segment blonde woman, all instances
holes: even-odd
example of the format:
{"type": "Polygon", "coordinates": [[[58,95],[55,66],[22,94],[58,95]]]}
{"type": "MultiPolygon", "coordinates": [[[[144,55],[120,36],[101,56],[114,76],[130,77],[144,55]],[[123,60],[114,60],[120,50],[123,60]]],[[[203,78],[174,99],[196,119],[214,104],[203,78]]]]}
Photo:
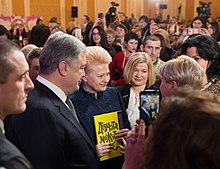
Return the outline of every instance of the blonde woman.
{"type": "MultiPolygon", "coordinates": [[[[76,111],[79,118],[84,125],[93,141],[96,145],[97,152],[99,157],[102,157],[109,154],[111,150],[111,147],[109,143],[98,143],[96,139],[94,122],[93,121],[93,117],[96,115],[105,114],[111,112],[118,112],[119,118],[121,123],[121,127],[119,131],[115,133],[116,140],[120,142],[123,139],[121,138],[126,136],[130,127],[127,117],[120,94],[116,88],[108,87],[107,84],[110,78],[109,75],[109,64],[112,59],[106,50],[101,47],[95,46],[91,47],[87,47],[88,53],[86,57],[85,75],[82,79],[82,83],[79,90],[72,94],[72,101],[74,105],[76,111]]],[[[121,169],[123,161],[123,156],[113,158],[100,162],[101,166],[101,169],[121,169]]]]}
{"type": "Polygon", "coordinates": [[[195,89],[202,89],[202,88],[206,81],[206,75],[204,69],[193,59],[185,55],[182,55],[177,58],[166,62],[160,70],[161,82],[162,80],[160,87],[161,93],[163,98],[173,95],[174,92],[178,87],[189,86],[195,89]]]}
{"type": "Polygon", "coordinates": [[[147,114],[140,114],[139,111],[139,93],[145,89],[152,87],[155,81],[155,74],[153,65],[152,60],[149,55],[144,52],[138,52],[134,54],[133,54],[127,63],[124,70],[124,78],[126,82],[126,84],[118,87],[120,93],[121,93],[123,100],[128,116],[131,126],[135,125],[136,120],[140,118],[145,120],[146,121],[151,117],[147,117],[147,114]]]}

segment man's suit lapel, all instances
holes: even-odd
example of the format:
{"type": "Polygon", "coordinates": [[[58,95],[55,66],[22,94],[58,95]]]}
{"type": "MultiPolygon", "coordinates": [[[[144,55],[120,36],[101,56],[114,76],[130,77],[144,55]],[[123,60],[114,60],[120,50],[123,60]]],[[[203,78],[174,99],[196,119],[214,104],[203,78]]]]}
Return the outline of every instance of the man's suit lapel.
{"type": "Polygon", "coordinates": [[[89,137],[82,126],[79,123],[74,116],[63,102],[59,99],[57,95],[51,91],[51,90],[41,83],[37,81],[35,85],[36,88],[43,91],[43,92],[47,94],[50,99],[54,104],[57,107],[59,107],[60,113],[63,117],[73,125],[79,132],[82,136],[87,142],[96,153],[96,150],[94,146],[94,145],[89,137]]]}

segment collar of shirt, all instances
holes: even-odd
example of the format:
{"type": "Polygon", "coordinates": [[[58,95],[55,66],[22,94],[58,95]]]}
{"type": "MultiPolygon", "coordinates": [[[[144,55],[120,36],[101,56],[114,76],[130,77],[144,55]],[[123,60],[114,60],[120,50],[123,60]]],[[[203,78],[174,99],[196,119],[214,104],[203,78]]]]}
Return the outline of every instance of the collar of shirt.
{"type": "Polygon", "coordinates": [[[5,133],[4,130],[4,124],[2,120],[0,118],[0,130],[2,130],[3,134],[5,133]]]}
{"type": "Polygon", "coordinates": [[[159,59],[159,56],[156,61],[153,63],[154,67],[154,69],[157,69],[161,62],[161,59],[159,59]]]}
{"type": "Polygon", "coordinates": [[[42,77],[43,76],[38,75],[37,80],[38,81],[45,85],[46,86],[51,90],[62,100],[64,104],[66,104],[65,102],[67,98],[66,94],[63,92],[64,91],[49,81],[42,77]]]}

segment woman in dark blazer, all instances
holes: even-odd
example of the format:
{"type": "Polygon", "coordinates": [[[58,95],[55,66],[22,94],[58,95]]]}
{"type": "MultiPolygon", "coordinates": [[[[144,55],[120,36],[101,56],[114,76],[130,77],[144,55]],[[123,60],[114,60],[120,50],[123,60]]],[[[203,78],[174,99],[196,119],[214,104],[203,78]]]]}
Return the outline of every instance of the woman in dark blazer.
{"type": "MultiPolygon", "coordinates": [[[[75,92],[71,95],[71,99],[73,103],[78,116],[82,123],[88,131],[90,137],[96,145],[97,152],[99,157],[101,158],[110,154],[111,150],[113,149],[108,140],[101,141],[97,139],[96,131],[96,127],[94,123],[94,116],[100,115],[107,114],[111,112],[117,112],[120,125],[120,130],[114,133],[114,137],[120,142],[122,142],[122,137],[126,137],[130,128],[130,126],[124,106],[120,94],[117,89],[112,87],[108,87],[107,84],[109,81],[109,64],[112,59],[108,52],[104,49],[100,47],[96,46],[87,47],[86,63],[85,68],[85,76],[82,78],[82,82],[79,90],[75,92]]],[[[100,159],[101,169],[121,169],[123,162],[123,156],[119,156],[105,160],[100,159]]]]}
{"type": "Polygon", "coordinates": [[[126,82],[126,84],[118,87],[118,89],[122,96],[126,111],[127,111],[129,121],[132,127],[135,123],[137,119],[141,118],[145,120],[145,122],[150,118],[147,114],[142,112],[142,110],[140,114],[139,106],[140,106],[139,100],[139,96],[140,92],[148,88],[151,88],[155,81],[155,74],[153,66],[151,59],[149,55],[143,52],[138,52],[134,54],[133,54],[127,63],[124,70],[124,78],[126,82]]]}

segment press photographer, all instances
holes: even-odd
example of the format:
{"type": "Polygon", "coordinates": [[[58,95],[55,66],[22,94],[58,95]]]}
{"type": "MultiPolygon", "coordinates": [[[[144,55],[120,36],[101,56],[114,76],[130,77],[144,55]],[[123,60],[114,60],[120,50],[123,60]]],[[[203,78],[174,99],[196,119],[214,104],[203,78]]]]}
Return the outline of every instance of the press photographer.
{"type": "Polygon", "coordinates": [[[110,23],[114,22],[115,18],[116,18],[116,14],[117,8],[116,7],[120,5],[114,2],[111,2],[111,6],[106,14],[106,22],[107,28],[110,24],[110,23]]]}

